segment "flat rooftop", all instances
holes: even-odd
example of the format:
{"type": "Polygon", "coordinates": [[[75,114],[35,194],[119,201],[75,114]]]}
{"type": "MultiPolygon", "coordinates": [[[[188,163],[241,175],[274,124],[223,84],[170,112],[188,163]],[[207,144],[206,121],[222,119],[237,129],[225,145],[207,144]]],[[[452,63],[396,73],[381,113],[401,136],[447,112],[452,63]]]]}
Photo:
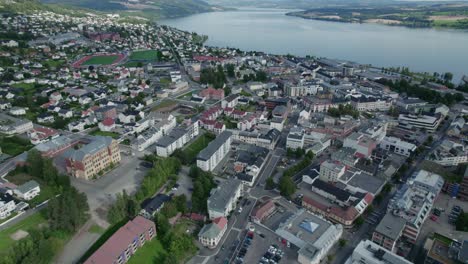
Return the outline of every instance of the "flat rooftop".
{"type": "Polygon", "coordinates": [[[304,210],[300,210],[295,214],[293,215],[283,223],[279,227],[275,232],[280,236],[284,238],[292,243],[296,246],[300,248],[304,247],[308,243],[312,244],[320,238],[331,225],[330,223],[304,210]]]}

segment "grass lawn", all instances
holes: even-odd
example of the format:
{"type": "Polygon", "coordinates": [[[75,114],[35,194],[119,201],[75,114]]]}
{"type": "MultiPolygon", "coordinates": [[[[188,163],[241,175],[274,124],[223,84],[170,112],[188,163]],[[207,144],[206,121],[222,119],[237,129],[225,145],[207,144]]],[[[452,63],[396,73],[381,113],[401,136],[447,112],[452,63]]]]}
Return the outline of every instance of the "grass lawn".
{"type": "Polygon", "coordinates": [[[38,227],[39,225],[47,222],[45,218],[39,213],[35,213],[17,224],[6,229],[1,231],[0,234],[0,252],[1,252],[8,249],[13,243],[17,242],[10,238],[10,235],[14,234],[16,231],[21,230],[27,231],[27,230],[38,227]]]}
{"type": "Polygon", "coordinates": [[[91,58],[83,63],[82,65],[108,65],[113,63],[120,57],[116,55],[104,55],[102,56],[96,56],[91,58]]]}
{"type": "Polygon", "coordinates": [[[58,68],[62,66],[65,62],[64,60],[48,60],[44,62],[44,65],[47,65],[52,68],[58,68]]]}
{"type": "Polygon", "coordinates": [[[138,63],[140,62],[133,61],[132,62],[128,62],[123,65],[126,67],[138,67],[138,63]]]}
{"type": "Polygon", "coordinates": [[[56,195],[56,193],[53,188],[45,184],[39,183],[40,185],[41,191],[40,189],[40,194],[28,202],[30,205],[30,207],[33,207],[40,204],[45,201],[49,199],[50,199],[56,195]]]}
{"type": "Polygon", "coordinates": [[[209,137],[211,136],[206,133],[205,133],[184,149],[183,151],[187,157],[191,160],[195,159],[197,154],[202,150],[207,147],[210,142],[214,140],[214,137],[209,137]]]}
{"type": "Polygon", "coordinates": [[[136,253],[131,257],[128,263],[130,264],[151,263],[162,263],[162,259],[166,253],[161,243],[158,239],[154,238],[152,241],[148,242],[147,241],[143,247],[138,249],[136,253]]]}
{"type": "Polygon", "coordinates": [[[17,214],[15,211],[14,213],[10,213],[12,214],[8,217],[0,220],[0,224],[3,223],[16,216],[17,214]]]}
{"type": "Polygon", "coordinates": [[[12,85],[13,88],[21,88],[25,90],[25,93],[27,93],[33,90],[35,90],[35,84],[33,83],[17,83],[12,85]]]}
{"type": "Polygon", "coordinates": [[[12,156],[16,156],[32,148],[33,146],[28,140],[20,138],[16,136],[10,137],[6,137],[0,136],[0,146],[3,152],[7,154],[12,156]]]}
{"type": "Polygon", "coordinates": [[[177,104],[177,102],[172,100],[167,100],[163,101],[159,104],[154,107],[153,107],[151,111],[156,111],[160,109],[172,106],[177,104]]]}
{"type": "Polygon", "coordinates": [[[450,245],[452,241],[451,239],[437,233],[434,233],[433,238],[436,239],[440,240],[442,242],[448,246],[450,245]]]}
{"type": "Polygon", "coordinates": [[[95,224],[96,225],[91,226],[89,230],[90,233],[103,234],[105,231],[105,229],[101,227],[100,226],[95,224]]]}
{"type": "Polygon", "coordinates": [[[155,50],[146,50],[142,51],[133,51],[129,58],[131,60],[139,60],[156,61],[157,59],[157,51],[155,50]]]}
{"type": "Polygon", "coordinates": [[[92,132],[89,134],[96,136],[109,136],[115,139],[119,138],[121,136],[117,133],[104,131],[96,130],[92,132]]]}

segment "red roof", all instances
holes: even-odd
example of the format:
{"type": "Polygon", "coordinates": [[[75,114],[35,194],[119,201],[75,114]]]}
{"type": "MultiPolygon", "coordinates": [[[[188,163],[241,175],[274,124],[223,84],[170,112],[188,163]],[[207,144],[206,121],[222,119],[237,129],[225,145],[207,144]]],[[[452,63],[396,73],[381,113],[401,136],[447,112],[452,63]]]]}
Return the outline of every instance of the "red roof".
{"type": "Polygon", "coordinates": [[[138,215],[135,219],[128,222],[116,232],[84,263],[87,264],[93,264],[110,263],[114,263],[117,259],[134,240],[139,238],[139,235],[147,232],[151,227],[155,228],[154,223],[138,215]]]}
{"type": "Polygon", "coordinates": [[[217,129],[222,129],[224,126],[224,124],[220,122],[216,122],[214,128],[217,129]]]}
{"type": "Polygon", "coordinates": [[[105,118],[102,122],[103,125],[106,126],[113,126],[115,123],[113,119],[109,118],[105,118]]]}
{"type": "Polygon", "coordinates": [[[274,201],[270,200],[264,204],[260,207],[255,210],[253,214],[254,217],[261,220],[262,219],[267,216],[265,214],[269,212],[271,209],[275,207],[274,201]]]}
{"type": "Polygon", "coordinates": [[[218,217],[213,220],[213,223],[217,225],[220,229],[221,230],[223,230],[227,224],[227,219],[224,217],[218,217]]]}

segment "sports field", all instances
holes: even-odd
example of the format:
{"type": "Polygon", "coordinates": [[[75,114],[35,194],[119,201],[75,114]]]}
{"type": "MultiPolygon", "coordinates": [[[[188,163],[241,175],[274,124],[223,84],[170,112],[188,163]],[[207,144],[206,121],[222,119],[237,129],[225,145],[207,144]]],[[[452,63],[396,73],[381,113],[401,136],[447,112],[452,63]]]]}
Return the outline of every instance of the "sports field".
{"type": "Polygon", "coordinates": [[[146,50],[142,51],[133,51],[129,58],[131,60],[141,60],[154,61],[158,60],[158,52],[155,50],[146,50]]]}
{"type": "Polygon", "coordinates": [[[103,55],[99,56],[94,56],[83,62],[82,65],[108,65],[112,64],[117,61],[117,59],[120,57],[117,55],[103,55]]]}

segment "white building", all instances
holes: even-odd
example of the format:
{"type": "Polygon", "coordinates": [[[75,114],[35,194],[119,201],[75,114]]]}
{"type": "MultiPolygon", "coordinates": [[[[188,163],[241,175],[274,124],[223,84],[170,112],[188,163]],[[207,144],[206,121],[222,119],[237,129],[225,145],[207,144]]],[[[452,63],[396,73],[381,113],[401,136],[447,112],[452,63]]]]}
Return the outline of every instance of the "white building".
{"type": "Polygon", "coordinates": [[[14,191],[14,193],[18,198],[26,200],[30,200],[40,194],[40,188],[39,184],[35,181],[31,180],[17,187],[14,191]]]}
{"type": "Polygon", "coordinates": [[[376,141],[368,136],[360,133],[353,133],[350,135],[344,140],[343,147],[348,147],[354,149],[358,153],[367,158],[367,157],[371,156],[372,152],[376,147],[376,141]]]}
{"type": "Polygon", "coordinates": [[[338,242],[343,232],[343,227],[339,224],[335,225],[306,211],[302,208],[284,222],[281,223],[275,233],[289,243],[299,248],[298,255],[298,262],[302,264],[319,264],[325,257],[334,244],[338,242]]]}
{"type": "Polygon", "coordinates": [[[417,148],[414,144],[407,142],[395,137],[385,137],[380,143],[379,145],[382,149],[393,152],[397,154],[409,157],[416,149],[417,148]]]}
{"type": "Polygon", "coordinates": [[[399,124],[400,126],[408,128],[414,128],[423,129],[430,133],[432,133],[436,131],[442,120],[442,118],[434,116],[422,115],[406,115],[400,114],[398,118],[399,124]]]}
{"type": "Polygon", "coordinates": [[[192,139],[199,135],[199,122],[195,120],[195,122],[188,126],[184,128],[175,128],[167,135],[162,137],[157,141],[156,145],[156,149],[157,155],[163,157],[167,157],[171,155],[175,150],[181,148],[186,144],[192,139]]]}
{"type": "Polygon", "coordinates": [[[211,249],[215,248],[219,243],[225,233],[227,229],[227,225],[228,221],[225,217],[220,217],[213,219],[212,223],[205,225],[200,231],[198,235],[198,239],[202,245],[211,249]]]}
{"type": "Polygon", "coordinates": [[[25,115],[26,113],[26,109],[22,107],[12,107],[9,112],[11,115],[18,116],[25,115]]]}
{"type": "Polygon", "coordinates": [[[243,185],[242,181],[235,179],[231,178],[221,183],[217,188],[212,190],[210,196],[207,201],[207,206],[209,217],[209,219],[214,219],[220,217],[227,217],[235,208],[237,202],[242,195],[243,185]]]}
{"type": "Polygon", "coordinates": [[[323,89],[320,83],[321,82],[316,81],[314,82],[305,82],[297,86],[291,86],[286,88],[287,94],[292,97],[305,96],[313,95],[317,94],[317,92],[323,89]]]}
{"type": "Polygon", "coordinates": [[[392,100],[371,99],[367,99],[362,98],[355,100],[354,101],[353,99],[352,104],[359,112],[366,111],[387,111],[391,108],[393,103],[392,100]]]}
{"type": "Polygon", "coordinates": [[[298,127],[292,127],[287,137],[286,146],[288,148],[295,150],[299,148],[304,148],[304,140],[305,136],[304,131],[302,128],[298,127]]]}
{"type": "Polygon", "coordinates": [[[340,163],[336,162],[328,161],[328,160],[323,162],[320,166],[320,173],[319,178],[324,181],[329,182],[337,182],[340,177],[345,173],[346,167],[340,163]]]}
{"type": "Polygon", "coordinates": [[[455,142],[450,140],[444,140],[441,145],[437,148],[429,155],[427,159],[439,164],[443,166],[457,166],[460,164],[468,162],[468,153],[466,149],[464,144],[455,142]]]}
{"type": "Polygon", "coordinates": [[[11,215],[11,213],[15,210],[16,206],[14,199],[9,193],[2,193],[4,194],[0,194],[0,219],[2,219],[6,218],[11,215]]]}
{"type": "Polygon", "coordinates": [[[19,134],[25,133],[33,129],[33,125],[32,121],[15,118],[7,115],[1,114],[0,115],[0,132],[8,135],[19,134]]]}
{"type": "Polygon", "coordinates": [[[162,137],[170,133],[176,125],[176,118],[171,115],[169,115],[166,119],[162,119],[158,121],[151,120],[151,126],[148,130],[144,131],[132,142],[131,147],[139,151],[142,151],[146,149],[150,146],[158,141],[162,137]]]}
{"type": "Polygon", "coordinates": [[[384,248],[369,240],[362,240],[357,246],[354,250],[351,256],[344,264],[363,264],[361,263],[370,264],[409,264],[413,263],[409,261],[384,248]]]}
{"type": "Polygon", "coordinates": [[[231,147],[232,137],[232,133],[228,131],[223,131],[219,136],[218,135],[214,141],[210,142],[206,148],[199,152],[197,156],[197,166],[205,171],[213,171],[216,167],[228,153],[231,147]]]}

